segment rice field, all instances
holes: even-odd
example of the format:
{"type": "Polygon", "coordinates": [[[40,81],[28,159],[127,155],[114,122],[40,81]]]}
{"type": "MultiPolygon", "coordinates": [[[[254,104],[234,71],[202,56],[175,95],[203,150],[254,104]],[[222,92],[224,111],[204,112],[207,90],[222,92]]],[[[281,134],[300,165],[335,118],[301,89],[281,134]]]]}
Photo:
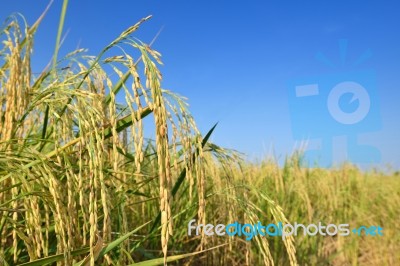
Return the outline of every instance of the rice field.
{"type": "Polygon", "coordinates": [[[304,167],[300,152],[288,157],[282,168],[274,160],[266,159],[256,163],[247,161],[241,154],[210,142],[210,137],[219,126],[212,126],[208,132],[200,132],[184,98],[162,87],[161,54],[134,37],[137,30],[145,30],[147,17],[122,32],[99,55],[91,56],[82,48],[59,59],[58,53],[65,14],[63,9],[54,55],[47,68],[38,74],[32,74],[31,57],[34,47],[34,38],[45,13],[32,25],[27,25],[22,17],[12,16],[0,29],[0,265],[172,265],[397,265],[400,260],[400,225],[396,222],[400,217],[400,181],[398,173],[364,172],[349,164],[330,169],[304,167]],[[188,235],[188,224],[193,218],[200,224],[258,223],[302,223],[349,224],[353,227],[375,225],[383,228],[383,236],[356,235],[267,237],[257,236],[246,242],[245,237],[207,236],[203,230],[197,235],[188,235]]]}

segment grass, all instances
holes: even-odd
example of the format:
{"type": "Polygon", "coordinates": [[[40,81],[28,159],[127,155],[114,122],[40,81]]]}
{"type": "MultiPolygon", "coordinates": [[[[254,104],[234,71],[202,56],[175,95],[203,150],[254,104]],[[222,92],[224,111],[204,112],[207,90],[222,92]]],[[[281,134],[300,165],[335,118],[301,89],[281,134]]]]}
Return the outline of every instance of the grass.
{"type": "Polygon", "coordinates": [[[37,76],[32,75],[31,66],[34,35],[43,17],[29,28],[22,17],[12,16],[0,30],[0,185],[0,265],[157,265],[166,263],[202,265],[395,265],[400,259],[399,225],[396,220],[400,215],[400,183],[398,175],[387,175],[377,172],[362,172],[349,164],[337,169],[310,169],[302,167],[301,157],[294,154],[281,169],[275,162],[266,160],[256,164],[244,161],[239,154],[208,142],[215,126],[204,135],[200,134],[183,98],[162,88],[162,77],[158,67],[162,63],[160,54],[149,46],[137,40],[133,35],[149,17],[145,18],[122,33],[97,56],[88,56],[84,50],[73,51],[59,61],[58,55],[68,0],[64,1],[55,51],[50,65],[37,76]],[[286,238],[256,237],[251,241],[245,241],[243,237],[221,237],[187,236],[187,224],[193,218],[199,223],[225,224],[237,221],[241,223],[273,222],[294,223],[348,223],[352,226],[379,225],[384,228],[384,237],[352,236],[303,237],[299,236],[286,238]],[[149,124],[154,133],[145,130],[149,124]]]}

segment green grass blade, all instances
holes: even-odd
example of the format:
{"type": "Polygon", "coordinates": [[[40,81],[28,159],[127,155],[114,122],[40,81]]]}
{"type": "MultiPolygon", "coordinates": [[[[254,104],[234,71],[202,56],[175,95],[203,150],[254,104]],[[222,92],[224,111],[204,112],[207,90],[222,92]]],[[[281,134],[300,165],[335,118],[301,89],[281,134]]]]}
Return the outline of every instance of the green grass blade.
{"type": "Polygon", "coordinates": [[[148,222],[138,227],[137,228],[121,237],[110,243],[105,247],[103,249],[100,253],[99,258],[100,258],[118,246],[123,242],[128,239],[131,235],[135,233],[150,223],[151,221],[148,222]]]}
{"type": "MultiPolygon", "coordinates": [[[[138,227],[132,231],[128,233],[114,241],[110,243],[100,251],[99,255],[95,258],[97,260],[109,252],[117,247],[123,242],[129,238],[129,236],[130,236],[150,223],[150,221],[138,227]]],[[[89,255],[79,262],[74,264],[74,266],[80,266],[85,265],[89,262],[90,258],[89,255]]]]}
{"type": "MultiPolygon", "coordinates": [[[[63,28],[64,25],[66,12],[68,4],[68,0],[64,0],[63,3],[60,19],[59,24],[56,40],[55,49],[53,57],[53,70],[55,70],[57,62],[57,58],[60,46],[60,44],[63,28]]],[[[56,75],[55,71],[54,74],[55,75],[56,75]]]]}
{"type": "MultiPolygon", "coordinates": [[[[64,260],[65,257],[64,254],[56,254],[58,255],[48,256],[50,257],[43,258],[29,262],[21,264],[18,264],[18,266],[41,266],[46,265],[64,260]]],[[[86,248],[79,249],[71,252],[72,257],[73,256],[77,256],[85,254],[90,251],[89,247],[84,247],[86,248]]]]}
{"type": "MultiPolygon", "coordinates": [[[[130,71],[127,71],[118,81],[112,89],[114,95],[116,95],[122,87],[123,85],[127,80],[130,77],[131,73],[130,71]]],[[[106,104],[109,104],[111,100],[111,93],[106,96],[105,101],[106,104]]]]}
{"type": "MultiPolygon", "coordinates": [[[[199,254],[207,252],[221,247],[226,245],[228,244],[222,244],[206,250],[195,252],[179,255],[172,256],[168,256],[166,260],[167,262],[171,262],[194,256],[199,254]]],[[[154,259],[136,263],[129,265],[130,266],[149,266],[164,265],[164,258],[156,258],[158,259],[154,259]]]]}
{"type": "Polygon", "coordinates": [[[43,139],[47,138],[46,137],[46,132],[48,123],[49,113],[49,106],[47,105],[46,107],[44,119],[43,123],[42,138],[43,139]]]}
{"type": "MultiPolygon", "coordinates": [[[[130,114],[122,118],[117,121],[116,130],[118,132],[120,132],[125,129],[132,125],[133,123],[131,114],[130,114]]],[[[143,109],[141,115],[141,119],[145,118],[145,117],[151,113],[152,113],[152,110],[148,107],[147,107],[143,109]]],[[[105,139],[106,139],[112,136],[112,130],[109,125],[105,131],[105,139]]]]}

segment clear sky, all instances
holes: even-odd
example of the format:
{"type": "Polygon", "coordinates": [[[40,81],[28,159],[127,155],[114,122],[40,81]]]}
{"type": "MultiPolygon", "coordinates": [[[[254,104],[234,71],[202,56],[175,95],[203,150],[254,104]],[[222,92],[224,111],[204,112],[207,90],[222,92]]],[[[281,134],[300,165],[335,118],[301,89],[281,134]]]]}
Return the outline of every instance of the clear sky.
{"type": "MultiPolygon", "coordinates": [[[[65,29],[70,31],[60,53],[72,51],[78,46],[88,48],[90,54],[95,54],[122,32],[141,18],[151,14],[153,18],[142,26],[136,37],[148,43],[163,26],[162,32],[153,47],[162,53],[164,65],[161,69],[164,77],[164,86],[189,98],[191,110],[202,132],[206,132],[215,122],[220,122],[212,140],[222,146],[245,152],[251,159],[264,157],[272,153],[280,160],[292,152],[301,139],[309,139],[311,147],[319,149],[309,154],[311,160],[318,157],[325,164],[335,163],[347,158],[355,163],[384,166],[388,164],[400,169],[400,28],[400,1],[191,1],[105,1],[69,0],[65,29]]],[[[49,60],[53,51],[62,1],[56,0],[37,33],[34,55],[34,71],[39,72],[49,60]]],[[[0,19],[4,20],[11,12],[21,12],[31,25],[44,9],[49,1],[5,0],[0,3],[0,19]]]]}

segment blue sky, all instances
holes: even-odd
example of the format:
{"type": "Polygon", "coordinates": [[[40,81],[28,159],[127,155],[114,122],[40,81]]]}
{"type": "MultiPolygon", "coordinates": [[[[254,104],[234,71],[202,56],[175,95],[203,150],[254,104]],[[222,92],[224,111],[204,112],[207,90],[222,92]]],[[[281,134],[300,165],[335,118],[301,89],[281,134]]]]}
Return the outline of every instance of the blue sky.
{"type": "MultiPolygon", "coordinates": [[[[163,27],[162,32],[153,47],[162,53],[164,65],[161,69],[164,77],[164,87],[188,97],[191,110],[202,132],[206,132],[215,122],[220,122],[212,140],[222,146],[235,149],[247,154],[248,158],[262,158],[273,153],[280,161],[299,144],[298,134],[321,148],[319,156],[335,163],[347,158],[352,161],[366,166],[391,164],[395,168],[400,169],[400,76],[400,15],[400,4],[395,1],[325,1],[106,1],[69,0],[65,28],[69,33],[60,53],[67,53],[78,46],[88,48],[90,54],[96,54],[124,30],[135,23],[141,18],[151,14],[153,18],[142,26],[136,36],[143,41],[150,42],[154,35],[163,27]],[[327,98],[335,85],[346,81],[359,82],[369,95],[369,111],[361,122],[346,126],[333,119],[328,110],[327,98]],[[309,98],[296,98],[294,93],[296,86],[318,84],[319,94],[309,98]],[[365,61],[354,67],[354,63],[364,54],[369,54],[365,61]],[[332,64],[316,59],[316,53],[323,54],[332,64]],[[373,148],[357,146],[357,144],[369,145],[373,148]],[[312,140],[316,135],[320,140],[312,140]]],[[[49,60],[53,51],[62,1],[55,1],[37,33],[34,54],[34,71],[39,72],[49,60]]],[[[0,5],[0,19],[4,20],[11,12],[21,12],[31,25],[44,9],[48,1],[35,1],[5,0],[0,5]]],[[[347,113],[352,113],[363,104],[364,99],[353,101],[351,93],[339,98],[337,105],[347,113]]]]}

